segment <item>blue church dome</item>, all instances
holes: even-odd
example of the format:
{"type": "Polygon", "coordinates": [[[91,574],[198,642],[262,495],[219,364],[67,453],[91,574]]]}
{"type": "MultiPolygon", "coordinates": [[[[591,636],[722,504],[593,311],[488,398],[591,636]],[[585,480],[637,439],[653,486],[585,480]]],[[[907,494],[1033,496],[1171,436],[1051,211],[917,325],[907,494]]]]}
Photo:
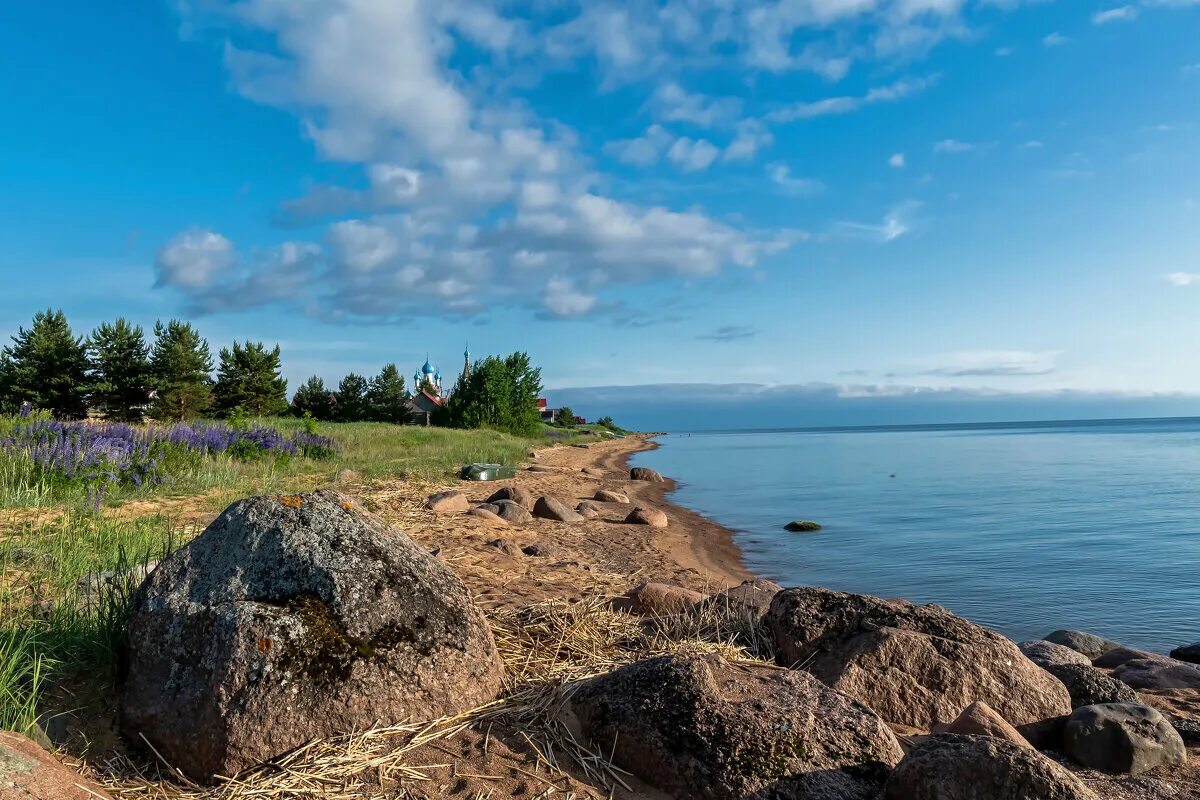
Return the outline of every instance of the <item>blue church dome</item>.
{"type": "Polygon", "coordinates": [[[434,369],[427,358],[426,362],[424,364],[421,369],[422,374],[427,375],[431,375],[435,373],[434,369]]]}

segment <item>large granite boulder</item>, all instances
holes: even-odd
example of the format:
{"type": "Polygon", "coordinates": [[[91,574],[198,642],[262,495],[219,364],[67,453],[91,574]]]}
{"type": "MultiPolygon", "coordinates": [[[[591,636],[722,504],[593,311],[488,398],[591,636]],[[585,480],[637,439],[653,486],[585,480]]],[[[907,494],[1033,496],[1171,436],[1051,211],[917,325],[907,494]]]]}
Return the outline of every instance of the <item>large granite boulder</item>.
{"type": "Polygon", "coordinates": [[[584,518],[563,501],[551,496],[542,496],[536,500],[533,510],[533,516],[559,522],[581,522],[584,518]]]}
{"type": "Polygon", "coordinates": [[[664,482],[663,476],[655,470],[645,467],[635,467],[630,470],[630,480],[636,481],[659,482],[664,482]]]}
{"type": "Polygon", "coordinates": [[[1191,644],[1175,648],[1170,652],[1170,656],[1175,659],[1192,663],[1200,664],[1200,641],[1191,644]]]}
{"type": "Polygon", "coordinates": [[[1070,713],[1070,696],[1060,681],[1028,660],[1013,642],[996,633],[958,617],[938,605],[918,606],[911,603],[809,587],[784,590],[776,594],[764,619],[774,639],[780,665],[802,667],[828,685],[865,703],[889,722],[927,730],[940,723],[949,723],[971,702],[984,701],[1014,727],[1070,713]]]}
{"type": "Polygon", "coordinates": [[[1182,764],[1186,759],[1186,749],[1181,736],[1157,710],[1143,705],[1126,703],[1084,706],[1073,712],[1064,732],[1065,750],[1072,758],[1085,766],[1105,772],[1137,775],[1164,764],[1182,764]]]}
{"type": "Polygon", "coordinates": [[[1144,690],[1156,690],[1177,689],[1200,690],[1200,666],[1163,657],[1151,659],[1137,659],[1126,662],[1112,671],[1112,675],[1116,678],[1135,689],[1144,690]]]}
{"type": "Polygon", "coordinates": [[[911,750],[891,774],[886,786],[885,800],[1097,800],[1097,796],[1072,774],[1036,751],[998,738],[944,734],[930,737],[911,750]]]}
{"type": "Polygon", "coordinates": [[[1106,703],[1138,703],[1137,694],[1131,687],[1111,676],[1103,670],[1089,665],[1071,664],[1056,664],[1044,668],[1064,683],[1071,697],[1073,708],[1106,703]]]}
{"type": "Polygon", "coordinates": [[[1056,630],[1043,638],[1047,641],[1067,647],[1081,653],[1094,660],[1108,651],[1119,646],[1117,643],[1089,633],[1073,630],[1056,630]]]}
{"type": "Polygon", "coordinates": [[[827,688],[806,673],[729,664],[718,656],[672,655],[643,660],[581,683],[571,701],[583,731],[620,766],[659,789],[680,798],[723,800],[751,797],[796,798],[820,797],[813,788],[823,782],[841,786],[845,798],[867,798],[879,790],[890,766],[898,762],[902,754],[897,740],[881,719],[863,705],[827,688]],[[842,773],[835,781],[829,773],[842,773]]]}
{"type": "Polygon", "coordinates": [[[232,504],[201,535],[165,559],[135,594],[129,619],[129,673],[119,695],[120,727],[136,743],[143,736],[167,762],[198,779],[233,774],[313,739],[378,725],[460,712],[494,699],[501,685],[502,667],[490,631],[463,584],[448,568],[404,535],[334,491],[320,490],[307,495],[255,497],[232,504]]]}
{"type": "Polygon", "coordinates": [[[1078,651],[1062,645],[1053,643],[1046,640],[1033,640],[1019,643],[1018,647],[1026,657],[1042,668],[1047,668],[1052,665],[1067,664],[1076,664],[1086,666],[1092,666],[1092,660],[1078,651]]]}
{"type": "Polygon", "coordinates": [[[14,732],[0,731],[0,800],[111,800],[110,794],[97,784],[66,766],[32,740],[14,732]]]}
{"type": "Polygon", "coordinates": [[[528,490],[522,487],[516,486],[510,486],[508,487],[502,487],[494,492],[488,499],[488,503],[499,503],[499,501],[506,500],[515,502],[528,510],[532,510],[536,497],[528,490]]]}

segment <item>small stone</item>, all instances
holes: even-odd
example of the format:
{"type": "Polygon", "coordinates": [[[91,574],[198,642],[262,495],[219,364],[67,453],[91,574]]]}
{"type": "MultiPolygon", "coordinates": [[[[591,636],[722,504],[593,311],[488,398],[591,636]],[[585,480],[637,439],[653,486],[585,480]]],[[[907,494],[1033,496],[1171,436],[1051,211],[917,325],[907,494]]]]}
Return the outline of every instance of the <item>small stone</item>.
{"type": "Polygon", "coordinates": [[[614,600],[612,604],[614,609],[640,615],[659,616],[678,614],[691,609],[704,599],[704,595],[699,592],[675,585],[655,582],[644,582],[614,600]]]}
{"type": "Polygon", "coordinates": [[[461,492],[452,490],[434,494],[429,497],[425,504],[426,508],[437,513],[460,513],[466,511],[470,508],[470,503],[466,495],[461,492]]]}
{"type": "Polygon", "coordinates": [[[542,496],[534,503],[533,516],[560,522],[581,522],[583,518],[562,501],[552,496],[542,496]]]}
{"type": "Polygon", "coordinates": [[[666,528],[669,522],[667,515],[660,510],[651,508],[641,507],[636,507],[625,517],[625,523],[632,524],[645,525],[657,528],[666,528]]]}
{"type": "Polygon", "coordinates": [[[1046,641],[1065,646],[1083,654],[1094,660],[1108,651],[1119,646],[1118,644],[1109,640],[1084,632],[1072,630],[1057,630],[1043,637],[1046,641]]]}
{"type": "Polygon", "coordinates": [[[0,731],[0,800],[111,800],[111,795],[102,787],[66,766],[31,739],[13,732],[0,731]]]}
{"type": "Polygon", "coordinates": [[[1193,663],[1200,664],[1200,641],[1173,649],[1170,653],[1170,657],[1183,661],[1193,663]]]}
{"type": "Polygon", "coordinates": [[[611,490],[601,489],[596,491],[593,497],[594,500],[602,502],[622,504],[629,504],[630,500],[627,494],[611,490]]]}
{"type": "Polygon", "coordinates": [[[986,736],[1011,742],[1022,747],[1032,748],[1030,742],[988,705],[980,700],[966,707],[958,717],[947,725],[935,727],[935,733],[942,733],[977,736],[986,736]]]}
{"type": "Polygon", "coordinates": [[[508,523],[496,513],[480,507],[469,509],[466,514],[480,520],[489,525],[495,527],[507,527],[508,523]]]}
{"type": "Polygon", "coordinates": [[[548,557],[553,554],[553,550],[537,544],[531,544],[520,548],[523,554],[530,557],[548,557]]]}
{"type": "Polygon", "coordinates": [[[784,526],[786,530],[793,532],[816,532],[822,530],[822,526],[818,523],[811,521],[793,521],[788,523],[784,526]]]}
{"type": "Polygon", "coordinates": [[[1019,643],[1018,647],[1027,658],[1046,670],[1050,665],[1063,664],[1077,664],[1091,667],[1091,660],[1085,655],[1071,648],[1044,640],[1032,640],[1019,643]]]}
{"type": "Polygon", "coordinates": [[[498,550],[506,555],[517,557],[522,556],[522,550],[509,540],[502,538],[498,538],[487,542],[487,546],[498,550]]]}
{"type": "Polygon", "coordinates": [[[591,467],[584,467],[581,471],[581,473],[590,477],[602,478],[606,476],[606,472],[602,469],[591,467]]]}
{"type": "Polygon", "coordinates": [[[601,508],[592,501],[584,500],[579,503],[576,507],[576,512],[585,519],[593,519],[602,515],[603,509],[601,508]]]}
{"type": "Polygon", "coordinates": [[[509,500],[517,503],[528,510],[532,510],[536,498],[529,490],[516,486],[501,487],[488,498],[487,502],[495,504],[503,500],[509,500]]]}
{"type": "Polygon", "coordinates": [[[660,473],[652,469],[645,467],[635,467],[630,470],[630,480],[636,481],[659,482],[663,482],[664,478],[660,473]]]}
{"type": "Polygon", "coordinates": [[[1158,711],[1147,706],[1127,703],[1085,706],[1075,710],[1067,724],[1064,736],[1066,752],[1075,760],[1087,767],[1105,772],[1138,775],[1158,766],[1182,764],[1186,759],[1186,748],[1180,735],[1158,711]]]}
{"type": "Polygon", "coordinates": [[[533,516],[531,512],[518,502],[511,500],[500,500],[493,503],[499,507],[498,516],[510,524],[527,524],[533,521],[533,516]]]}

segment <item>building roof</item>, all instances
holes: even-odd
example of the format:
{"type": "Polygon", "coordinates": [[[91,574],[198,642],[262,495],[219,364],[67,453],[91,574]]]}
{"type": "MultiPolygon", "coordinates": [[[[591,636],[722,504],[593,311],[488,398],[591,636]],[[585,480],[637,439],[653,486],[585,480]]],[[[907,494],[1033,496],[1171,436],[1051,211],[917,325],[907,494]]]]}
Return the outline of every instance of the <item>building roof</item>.
{"type": "Polygon", "coordinates": [[[427,375],[434,374],[435,370],[427,358],[426,362],[424,364],[421,369],[422,374],[427,375]]]}

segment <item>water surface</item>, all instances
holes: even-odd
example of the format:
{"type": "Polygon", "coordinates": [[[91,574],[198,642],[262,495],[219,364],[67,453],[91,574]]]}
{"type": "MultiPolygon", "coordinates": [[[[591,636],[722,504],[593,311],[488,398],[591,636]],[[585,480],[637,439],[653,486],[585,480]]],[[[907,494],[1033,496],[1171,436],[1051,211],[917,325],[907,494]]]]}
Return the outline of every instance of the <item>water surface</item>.
{"type": "Polygon", "coordinates": [[[661,438],[662,448],[635,456],[633,463],[653,467],[681,482],[672,499],[735,530],[749,568],[786,585],[814,584],[842,590],[937,603],[1020,641],[1064,627],[1091,631],[1129,645],[1161,651],[1200,639],[1200,418],[895,428],[677,434],[661,438]],[[793,519],[814,519],[826,527],[818,534],[790,534],[781,527],[793,519]]]}

